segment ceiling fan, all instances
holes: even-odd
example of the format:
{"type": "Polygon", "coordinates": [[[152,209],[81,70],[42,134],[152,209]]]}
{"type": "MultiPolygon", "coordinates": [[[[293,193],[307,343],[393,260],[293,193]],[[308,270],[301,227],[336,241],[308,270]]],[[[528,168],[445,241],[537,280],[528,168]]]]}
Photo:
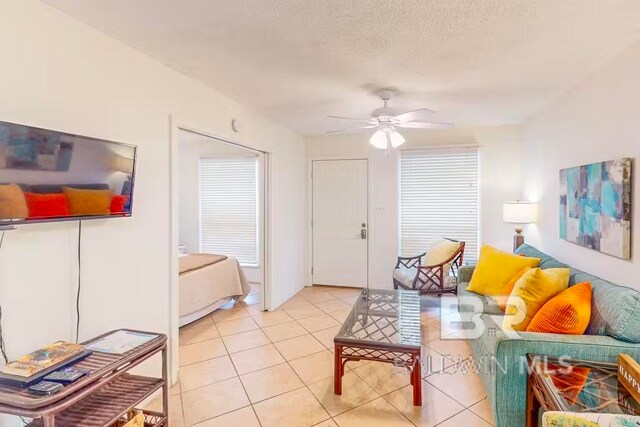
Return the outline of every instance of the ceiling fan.
{"type": "Polygon", "coordinates": [[[375,147],[381,149],[386,149],[390,146],[395,148],[405,143],[405,138],[395,128],[428,129],[443,129],[452,127],[454,124],[427,121],[435,112],[427,108],[423,108],[399,114],[389,107],[388,103],[395,93],[393,89],[383,89],[377,94],[383,100],[383,107],[372,111],[370,119],[366,119],[336,116],[328,116],[328,118],[356,121],[362,124],[329,132],[327,134],[337,133],[363,129],[377,129],[370,139],[370,143],[375,147]]]}

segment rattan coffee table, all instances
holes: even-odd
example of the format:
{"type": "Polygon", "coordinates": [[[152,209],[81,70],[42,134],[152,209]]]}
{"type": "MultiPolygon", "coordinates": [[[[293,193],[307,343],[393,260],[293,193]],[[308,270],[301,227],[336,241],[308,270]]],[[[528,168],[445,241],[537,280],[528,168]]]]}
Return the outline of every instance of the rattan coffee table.
{"type": "Polygon", "coordinates": [[[335,347],[334,380],[334,393],[338,395],[342,394],[342,380],[346,362],[364,360],[390,363],[399,368],[406,368],[410,372],[413,389],[413,404],[418,407],[422,405],[420,357],[421,353],[420,306],[420,296],[417,291],[399,290],[369,290],[365,289],[361,293],[351,312],[334,340],[335,347]]]}

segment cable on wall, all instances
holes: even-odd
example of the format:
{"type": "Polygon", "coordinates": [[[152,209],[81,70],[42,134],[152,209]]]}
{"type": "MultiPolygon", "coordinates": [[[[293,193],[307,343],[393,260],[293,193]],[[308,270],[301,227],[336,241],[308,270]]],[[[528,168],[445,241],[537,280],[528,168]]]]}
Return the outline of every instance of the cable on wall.
{"type": "Polygon", "coordinates": [[[76,324],[76,334],[75,343],[77,344],[79,340],[79,336],[80,322],[81,319],[80,314],[80,308],[81,286],[81,252],[82,230],[82,220],[79,220],[78,225],[78,231],[77,254],[78,273],[77,282],[76,309],[76,317],[77,315],[76,324]]]}

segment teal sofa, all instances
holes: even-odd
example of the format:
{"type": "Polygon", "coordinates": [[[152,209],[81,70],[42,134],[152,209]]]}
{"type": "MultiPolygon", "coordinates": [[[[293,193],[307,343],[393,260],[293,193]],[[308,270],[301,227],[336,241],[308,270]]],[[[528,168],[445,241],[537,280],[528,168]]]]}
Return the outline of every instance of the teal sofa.
{"type": "MultiPolygon", "coordinates": [[[[558,357],[566,355],[574,359],[598,361],[615,363],[619,353],[626,353],[640,361],[640,291],[617,285],[576,269],[571,269],[570,286],[587,281],[592,284],[593,294],[591,321],[585,335],[565,335],[525,332],[520,333],[518,338],[508,337],[500,328],[500,316],[504,314],[493,299],[466,290],[475,266],[466,266],[460,269],[458,280],[458,309],[465,324],[479,317],[484,324],[484,333],[478,338],[469,340],[473,352],[476,369],[480,373],[496,418],[497,427],[524,427],[526,423],[526,355],[530,353],[558,357]],[[465,298],[479,298],[482,304],[465,304],[465,298]],[[482,305],[482,313],[477,311],[482,305]]],[[[540,268],[570,267],[526,244],[517,249],[516,254],[541,258],[540,268]]]]}

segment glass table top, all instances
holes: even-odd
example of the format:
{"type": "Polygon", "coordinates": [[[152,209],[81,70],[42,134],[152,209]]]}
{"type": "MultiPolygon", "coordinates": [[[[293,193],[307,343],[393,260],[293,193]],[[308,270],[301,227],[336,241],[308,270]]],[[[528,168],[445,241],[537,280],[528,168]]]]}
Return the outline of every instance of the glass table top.
{"type": "Polygon", "coordinates": [[[373,344],[393,348],[420,348],[421,342],[420,319],[420,296],[417,291],[397,290],[370,290],[364,289],[335,339],[335,341],[346,344],[353,343],[373,344]]]}
{"type": "Polygon", "coordinates": [[[571,361],[569,367],[553,363],[553,358],[546,361],[535,361],[535,367],[541,375],[545,385],[551,392],[563,410],[573,412],[599,412],[615,414],[621,414],[640,415],[640,405],[620,383],[617,378],[617,369],[615,364],[578,361],[571,361]]]}

